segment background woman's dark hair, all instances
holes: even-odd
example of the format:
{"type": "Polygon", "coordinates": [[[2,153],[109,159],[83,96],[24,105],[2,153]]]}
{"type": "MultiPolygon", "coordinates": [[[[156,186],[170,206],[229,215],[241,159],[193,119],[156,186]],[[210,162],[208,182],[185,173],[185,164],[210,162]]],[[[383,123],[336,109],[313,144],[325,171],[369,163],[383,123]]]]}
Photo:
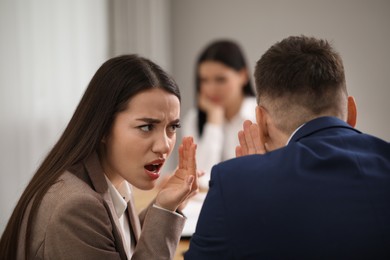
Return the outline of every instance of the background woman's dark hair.
{"type": "Polygon", "coordinates": [[[31,226],[42,199],[49,188],[57,181],[59,176],[73,165],[85,159],[96,151],[103,137],[110,129],[117,113],[125,109],[129,100],[138,93],[153,88],[160,88],[176,96],[181,101],[179,88],[171,77],[157,65],[149,60],[135,55],[123,55],[109,60],[102,64],[93,77],[70,121],[60,138],[38,169],[20,198],[11,216],[0,241],[0,253],[1,259],[16,259],[20,229],[24,213],[29,203],[32,203],[31,213],[28,218],[25,249],[27,259],[28,257],[29,241],[31,241],[31,226]]]}
{"type": "MultiPolygon", "coordinates": [[[[239,45],[235,42],[230,40],[219,40],[213,42],[206,47],[201,53],[197,61],[195,69],[196,93],[196,100],[200,92],[200,88],[199,69],[200,64],[205,61],[214,61],[222,63],[226,66],[240,72],[241,69],[245,69],[249,70],[242,50],[239,45]]],[[[206,121],[206,113],[198,108],[198,132],[200,137],[203,132],[204,125],[206,121]]],[[[243,91],[244,96],[255,96],[254,89],[251,82],[249,71],[248,72],[248,83],[244,86],[243,91]]]]}

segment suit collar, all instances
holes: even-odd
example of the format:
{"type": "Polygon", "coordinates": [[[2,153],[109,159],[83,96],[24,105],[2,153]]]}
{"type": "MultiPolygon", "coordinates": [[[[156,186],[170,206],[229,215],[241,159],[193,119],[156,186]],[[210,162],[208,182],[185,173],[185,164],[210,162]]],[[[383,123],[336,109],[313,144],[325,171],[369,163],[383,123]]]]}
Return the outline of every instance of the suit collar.
{"type": "Polygon", "coordinates": [[[105,178],[108,185],[108,189],[110,193],[113,202],[118,218],[122,218],[120,217],[125,213],[127,206],[129,199],[130,201],[131,193],[130,188],[128,182],[124,180],[118,190],[111,182],[106,175],[105,178]]]}
{"type": "MultiPolygon", "coordinates": [[[[119,233],[119,237],[117,237],[118,242],[122,245],[121,249],[128,254],[123,244],[122,236],[123,236],[117,213],[109,191],[108,184],[106,180],[104,172],[99,159],[98,154],[95,152],[85,160],[84,165],[87,173],[91,181],[92,185],[96,192],[100,193],[109,209],[110,218],[111,218],[115,225],[115,233],[119,233]]],[[[139,220],[133,205],[133,199],[131,195],[127,204],[129,213],[129,217],[132,230],[130,231],[135,238],[135,243],[137,243],[140,235],[141,230],[139,220]]]]}
{"type": "Polygon", "coordinates": [[[135,238],[135,242],[138,242],[139,238],[141,234],[141,227],[138,215],[136,210],[134,206],[135,204],[133,200],[133,197],[131,197],[129,202],[127,204],[127,211],[130,222],[131,228],[132,226],[132,234],[133,234],[135,238]]]}
{"type": "Polygon", "coordinates": [[[354,128],[350,126],[345,122],[335,117],[321,117],[314,119],[306,123],[291,137],[291,139],[290,143],[298,141],[303,138],[314,134],[320,131],[331,128],[342,128],[357,132],[357,133],[361,133],[361,132],[354,128]]]}
{"type": "Polygon", "coordinates": [[[108,193],[108,186],[107,182],[105,178],[105,175],[101,166],[100,161],[96,152],[95,152],[85,160],[85,167],[94,188],[98,193],[108,193]]]}

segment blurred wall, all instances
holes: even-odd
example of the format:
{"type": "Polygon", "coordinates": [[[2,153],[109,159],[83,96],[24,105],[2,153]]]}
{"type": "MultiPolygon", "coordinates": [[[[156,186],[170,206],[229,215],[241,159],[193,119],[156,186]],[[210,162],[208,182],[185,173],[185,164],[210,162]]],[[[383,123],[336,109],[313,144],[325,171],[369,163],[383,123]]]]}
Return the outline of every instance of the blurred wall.
{"type": "Polygon", "coordinates": [[[170,24],[171,18],[171,0],[129,0],[127,1],[109,1],[109,10],[110,36],[111,54],[114,56],[131,53],[136,53],[150,59],[158,64],[166,71],[171,72],[172,68],[171,28],[170,24]]]}
{"type": "Polygon", "coordinates": [[[40,162],[59,137],[70,118],[90,79],[103,61],[108,57],[109,47],[108,41],[107,4],[106,0],[0,0],[0,9],[0,132],[0,235],[18,199],[40,162]]]}
{"type": "Polygon", "coordinates": [[[390,142],[390,123],[388,122],[390,109],[390,85],[390,50],[390,1],[386,0],[238,0],[172,0],[172,21],[173,73],[184,94],[182,112],[186,112],[190,106],[194,105],[194,70],[195,60],[200,51],[208,42],[217,38],[232,38],[240,42],[245,52],[251,68],[252,74],[256,62],[265,51],[273,44],[288,36],[304,34],[328,39],[342,55],[346,72],[346,78],[350,95],[355,96],[358,106],[358,119],[357,128],[367,133],[376,135],[390,142]]]}

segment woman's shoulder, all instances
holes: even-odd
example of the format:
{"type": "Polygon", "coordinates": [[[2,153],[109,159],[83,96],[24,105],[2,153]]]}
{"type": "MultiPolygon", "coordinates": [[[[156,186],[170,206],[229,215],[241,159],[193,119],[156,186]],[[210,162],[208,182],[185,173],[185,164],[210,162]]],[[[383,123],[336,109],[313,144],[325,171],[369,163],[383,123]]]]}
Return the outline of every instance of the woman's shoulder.
{"type": "Polygon", "coordinates": [[[95,205],[103,203],[103,199],[101,195],[94,190],[90,185],[69,171],[65,171],[58,179],[55,184],[51,187],[49,189],[44,196],[41,202],[40,210],[44,215],[47,209],[52,211],[59,210],[63,208],[67,208],[68,206],[73,207],[77,206],[79,203],[84,204],[93,204],[95,205]]]}
{"type": "Polygon", "coordinates": [[[32,225],[32,235],[34,238],[31,245],[31,251],[39,255],[43,245],[52,245],[49,249],[53,252],[53,245],[58,245],[63,240],[64,243],[88,243],[96,239],[96,234],[106,234],[109,239],[113,240],[111,233],[112,228],[109,213],[107,209],[102,195],[98,193],[90,186],[71,172],[65,171],[59,178],[57,182],[49,189],[42,199],[32,225]],[[52,237],[56,237],[55,241],[52,237]]]}
{"type": "MultiPolygon", "coordinates": [[[[98,214],[102,215],[106,213],[103,197],[95,191],[89,185],[69,171],[65,171],[44,195],[40,203],[34,220],[33,229],[33,234],[36,239],[32,247],[34,248],[38,248],[40,243],[44,240],[45,235],[49,226],[61,224],[65,219],[70,217],[79,219],[76,215],[83,211],[90,216],[98,214]]],[[[29,215],[33,201],[31,201],[25,216],[29,215]]]]}

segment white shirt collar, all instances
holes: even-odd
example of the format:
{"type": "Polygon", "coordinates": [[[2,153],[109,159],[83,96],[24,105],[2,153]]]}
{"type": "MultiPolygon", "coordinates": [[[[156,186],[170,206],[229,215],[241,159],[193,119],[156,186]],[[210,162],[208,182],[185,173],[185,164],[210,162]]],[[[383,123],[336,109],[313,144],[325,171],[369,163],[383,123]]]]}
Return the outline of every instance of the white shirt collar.
{"type": "Polygon", "coordinates": [[[299,129],[305,125],[306,124],[303,124],[301,125],[296,129],[295,130],[290,136],[286,144],[287,145],[288,145],[292,138],[299,129]]]}
{"type": "Polygon", "coordinates": [[[105,176],[108,184],[108,188],[113,202],[116,213],[119,219],[122,215],[123,215],[127,207],[127,203],[129,202],[131,194],[131,191],[129,183],[125,180],[122,183],[119,189],[117,189],[107,177],[105,174],[105,176]]]}

